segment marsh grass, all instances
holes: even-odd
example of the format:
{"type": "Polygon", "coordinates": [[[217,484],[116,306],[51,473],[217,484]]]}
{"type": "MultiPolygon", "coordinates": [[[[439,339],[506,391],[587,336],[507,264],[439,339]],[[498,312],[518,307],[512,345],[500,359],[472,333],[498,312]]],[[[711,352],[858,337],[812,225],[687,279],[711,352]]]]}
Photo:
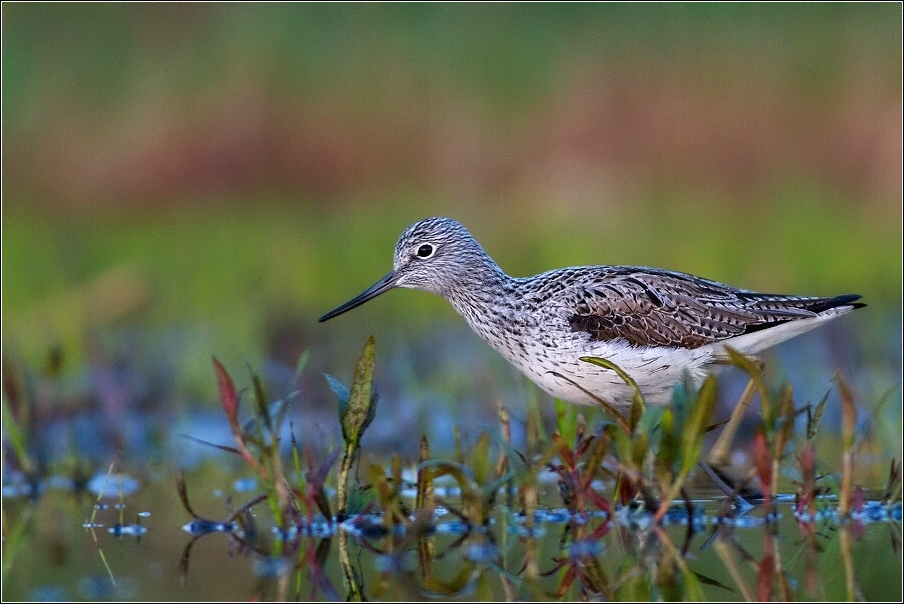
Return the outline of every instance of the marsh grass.
{"type": "MultiPolygon", "coordinates": [[[[816,455],[814,441],[827,398],[812,406],[796,407],[789,385],[773,397],[757,365],[731,351],[731,362],[748,373],[751,385],[741,398],[757,395],[761,411],[753,442],[752,467],[743,469],[737,484],[722,484],[723,496],[713,519],[703,517],[688,481],[701,459],[705,434],[727,422],[713,423],[717,384],[712,376],[696,391],[683,384],[669,409],[647,407],[638,389],[630,413],[593,427],[574,409],[558,402],[556,430],[546,437],[537,410],[528,413],[525,451],[512,447],[508,411],[501,407],[499,429],[484,431],[466,451],[458,437],[453,459],[434,458],[427,438],[421,435],[415,482],[407,483],[401,458],[394,454],[389,464],[360,467],[360,442],[375,414],[377,396],[373,389],[374,337],[365,343],[350,389],[327,375],[337,399],[344,444],[317,461],[309,448],[301,452],[293,434],[291,445],[292,477],[284,476],[277,417],[271,417],[259,379],[252,373],[251,433],[238,420],[241,398],[225,368],[214,359],[221,401],[237,446],[217,446],[243,460],[258,476],[264,491],[221,522],[202,518],[191,509],[184,480],[179,483],[180,498],[193,520],[187,527],[194,536],[182,559],[186,573],[191,543],[211,532],[225,532],[245,550],[268,561],[272,589],[266,598],[340,597],[341,592],[324,570],[332,540],[337,540],[346,599],[443,597],[506,598],[704,599],[705,589],[729,590],[745,598],[790,600],[819,594],[818,561],[824,549],[814,530],[829,517],[839,526],[838,542],[848,598],[862,597],[850,554],[868,510],[883,509],[886,518],[900,518],[901,476],[899,462],[891,460],[887,485],[878,503],[871,503],[853,481],[857,407],[845,382],[837,375],[843,420],[840,476],[833,481],[832,473],[816,455]],[[564,523],[557,552],[550,556],[537,543],[551,514],[541,505],[542,472],[555,475],[564,523]],[[737,524],[752,508],[738,493],[755,480],[761,493],[754,501],[764,524],[763,554],[758,561],[736,540],[737,524]],[[735,585],[728,585],[696,571],[688,547],[692,536],[713,526],[708,539],[735,585]],[[802,544],[792,563],[782,558],[777,529],[778,505],[791,495],[802,544]],[[251,513],[254,506],[268,501],[275,538],[267,538],[251,513]],[[351,543],[377,557],[378,576],[375,580],[350,553],[351,543]],[[797,477],[794,494],[779,493],[779,475],[786,471],[797,477]],[[624,558],[613,562],[611,549],[605,564],[599,556],[613,538],[624,558]],[[439,569],[454,551],[460,556],[457,574],[439,569]],[[668,527],[685,526],[684,542],[675,541],[668,527]],[[806,413],[806,430],[797,434],[795,419],[806,413]],[[335,485],[337,514],[333,516],[331,485],[335,485]],[[753,565],[753,582],[741,569],[753,565]],[[803,586],[793,578],[803,566],[803,586]]],[[[615,371],[630,385],[634,381],[608,360],[588,357],[585,361],[615,371]]],[[[900,545],[899,521],[892,520],[892,548],[900,545]]]]}

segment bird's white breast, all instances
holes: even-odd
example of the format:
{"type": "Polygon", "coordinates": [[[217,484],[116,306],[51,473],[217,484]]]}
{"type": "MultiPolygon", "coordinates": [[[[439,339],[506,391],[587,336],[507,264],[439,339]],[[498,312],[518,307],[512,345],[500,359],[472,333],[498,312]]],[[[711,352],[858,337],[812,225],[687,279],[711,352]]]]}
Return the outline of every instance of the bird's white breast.
{"type": "Polygon", "coordinates": [[[671,399],[674,385],[688,376],[698,385],[707,374],[702,367],[712,359],[710,350],[663,347],[634,346],[623,340],[605,341],[592,341],[586,334],[551,330],[544,333],[534,333],[534,329],[528,329],[515,336],[509,333],[507,337],[474,329],[495,349],[522,373],[551,395],[576,404],[589,405],[598,404],[588,392],[617,407],[629,407],[633,398],[633,389],[614,371],[580,360],[584,356],[600,357],[611,361],[633,378],[650,404],[667,404],[671,399]]]}

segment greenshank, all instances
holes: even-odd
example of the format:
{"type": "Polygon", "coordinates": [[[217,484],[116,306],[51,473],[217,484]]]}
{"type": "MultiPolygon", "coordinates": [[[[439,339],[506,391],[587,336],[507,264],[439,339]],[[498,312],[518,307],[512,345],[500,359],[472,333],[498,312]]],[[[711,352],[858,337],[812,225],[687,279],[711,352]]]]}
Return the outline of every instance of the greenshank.
{"type": "Polygon", "coordinates": [[[860,296],[811,297],[757,293],[683,273],[644,267],[610,266],[585,266],[562,268],[522,279],[507,276],[459,221],[434,216],[415,223],[403,232],[395,247],[393,270],[364,292],[319,318],[320,323],[346,312],[395,287],[425,290],[445,297],[478,335],[527,377],[552,396],[577,404],[594,404],[593,394],[619,409],[630,406],[634,392],[614,371],[579,360],[584,356],[602,357],[617,365],[636,381],[648,404],[668,404],[675,384],[687,376],[698,384],[727,357],[725,344],[749,356],[866,305],[855,302],[860,296]]]}

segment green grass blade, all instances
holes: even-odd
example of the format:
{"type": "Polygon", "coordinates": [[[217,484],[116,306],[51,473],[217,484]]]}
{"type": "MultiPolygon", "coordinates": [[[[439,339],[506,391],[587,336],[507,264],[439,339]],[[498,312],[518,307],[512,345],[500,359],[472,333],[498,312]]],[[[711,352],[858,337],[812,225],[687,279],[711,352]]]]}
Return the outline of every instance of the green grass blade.
{"type": "Polygon", "coordinates": [[[716,381],[713,376],[709,376],[704,382],[701,388],[696,402],[693,407],[682,435],[681,456],[681,473],[686,475],[696,464],[702,447],[703,437],[711,420],[717,399],[717,390],[716,381]]]}
{"type": "Polygon", "coordinates": [[[364,431],[373,419],[375,412],[375,398],[372,391],[372,383],[374,371],[374,348],[375,342],[374,337],[370,336],[365,345],[356,367],[353,382],[349,393],[348,404],[344,414],[340,417],[344,438],[347,443],[359,443],[364,431]]]}
{"type": "Polygon", "coordinates": [[[580,357],[580,360],[589,363],[614,371],[633,391],[632,403],[629,420],[629,427],[632,434],[646,409],[646,405],[645,400],[635,380],[617,365],[607,359],[589,356],[580,357]]]}

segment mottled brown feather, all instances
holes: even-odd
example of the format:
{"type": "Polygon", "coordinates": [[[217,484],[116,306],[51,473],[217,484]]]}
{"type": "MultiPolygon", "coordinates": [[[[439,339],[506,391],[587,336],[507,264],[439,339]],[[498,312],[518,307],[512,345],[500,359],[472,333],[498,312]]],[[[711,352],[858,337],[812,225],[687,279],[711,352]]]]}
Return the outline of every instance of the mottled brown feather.
{"type": "Polygon", "coordinates": [[[570,322],[572,331],[589,333],[592,340],[607,341],[621,338],[634,345],[682,347],[690,349],[783,323],[789,320],[815,316],[817,312],[848,304],[857,297],[817,298],[760,294],[680,273],[648,268],[624,267],[581,267],[560,271],[577,273],[569,276],[582,283],[570,322]]]}

